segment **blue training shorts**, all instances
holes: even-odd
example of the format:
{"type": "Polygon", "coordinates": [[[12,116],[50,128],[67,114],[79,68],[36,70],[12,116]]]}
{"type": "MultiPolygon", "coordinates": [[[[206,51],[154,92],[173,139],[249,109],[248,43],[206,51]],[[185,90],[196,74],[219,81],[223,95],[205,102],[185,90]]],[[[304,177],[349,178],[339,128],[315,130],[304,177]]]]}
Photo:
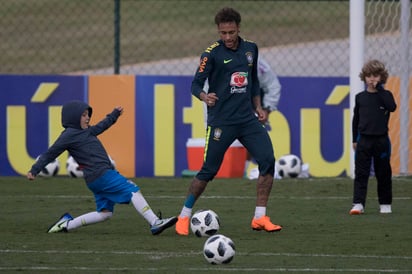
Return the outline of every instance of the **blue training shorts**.
{"type": "Polygon", "coordinates": [[[204,161],[201,170],[197,173],[196,178],[202,181],[208,182],[213,179],[219,170],[223,161],[225,153],[236,138],[250,153],[255,159],[259,166],[259,172],[261,175],[274,174],[274,167],[275,163],[274,152],[271,140],[267,131],[263,125],[256,119],[254,119],[248,122],[236,125],[214,126],[208,126],[207,131],[205,150],[204,161]]]}
{"type": "Polygon", "coordinates": [[[87,184],[88,188],[94,193],[97,212],[101,212],[104,208],[112,212],[113,212],[115,204],[129,204],[133,193],[139,191],[140,189],[137,185],[120,174],[115,170],[109,170],[102,176],[91,183],[87,184]]]}

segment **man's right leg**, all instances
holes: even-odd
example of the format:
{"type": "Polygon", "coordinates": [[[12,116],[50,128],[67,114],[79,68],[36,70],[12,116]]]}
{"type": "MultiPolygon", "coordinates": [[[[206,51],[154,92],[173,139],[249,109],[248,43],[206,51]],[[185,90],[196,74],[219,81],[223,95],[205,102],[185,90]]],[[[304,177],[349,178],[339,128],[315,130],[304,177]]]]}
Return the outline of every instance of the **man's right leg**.
{"type": "Polygon", "coordinates": [[[221,136],[217,140],[209,137],[216,135],[214,127],[208,126],[206,135],[205,158],[201,169],[193,179],[189,188],[185,202],[176,224],[176,233],[180,235],[189,235],[189,228],[190,218],[192,214],[192,208],[205,189],[209,181],[213,180],[221,165],[226,151],[234,140],[232,132],[230,128],[219,129],[218,132],[226,132],[226,134],[221,136]]]}
{"type": "Polygon", "coordinates": [[[175,229],[177,234],[182,235],[189,235],[189,228],[190,220],[192,212],[192,209],[196,201],[200,196],[206,188],[207,182],[199,180],[195,177],[192,181],[183,207],[181,212],[178,218],[175,229]]]}

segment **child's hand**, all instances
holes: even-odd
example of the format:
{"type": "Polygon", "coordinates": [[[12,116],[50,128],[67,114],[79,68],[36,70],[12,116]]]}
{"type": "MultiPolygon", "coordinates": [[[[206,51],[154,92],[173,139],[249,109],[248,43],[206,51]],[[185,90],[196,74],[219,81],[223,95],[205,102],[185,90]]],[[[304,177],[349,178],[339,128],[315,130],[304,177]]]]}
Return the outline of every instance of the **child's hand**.
{"type": "Polygon", "coordinates": [[[35,176],[30,172],[27,173],[27,178],[30,180],[34,180],[35,178],[35,176]]]}
{"type": "Polygon", "coordinates": [[[114,108],[116,109],[120,112],[120,116],[122,114],[124,110],[123,108],[124,107],[118,106],[114,108]]]}

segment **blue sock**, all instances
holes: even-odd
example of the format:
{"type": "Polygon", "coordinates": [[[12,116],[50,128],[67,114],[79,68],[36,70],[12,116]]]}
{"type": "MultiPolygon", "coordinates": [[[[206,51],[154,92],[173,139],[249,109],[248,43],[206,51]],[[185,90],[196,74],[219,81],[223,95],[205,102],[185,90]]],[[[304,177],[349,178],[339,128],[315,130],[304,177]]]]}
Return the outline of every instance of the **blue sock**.
{"type": "Polygon", "coordinates": [[[195,200],[196,200],[194,195],[193,194],[189,194],[185,201],[184,206],[188,208],[193,208],[193,206],[195,202],[195,200]]]}

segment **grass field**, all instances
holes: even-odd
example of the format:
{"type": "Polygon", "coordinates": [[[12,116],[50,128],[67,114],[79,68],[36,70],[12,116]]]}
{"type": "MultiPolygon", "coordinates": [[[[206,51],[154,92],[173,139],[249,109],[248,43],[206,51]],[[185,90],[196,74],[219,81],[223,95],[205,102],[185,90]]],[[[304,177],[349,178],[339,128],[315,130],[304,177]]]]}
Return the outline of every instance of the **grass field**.
{"type": "MultiPolygon", "coordinates": [[[[0,220],[0,273],[24,272],[29,273],[197,273],[344,273],[412,273],[412,178],[394,178],[394,189],[393,214],[383,215],[378,212],[375,180],[371,178],[365,215],[351,217],[348,213],[351,205],[352,181],[347,178],[281,180],[275,183],[268,209],[268,213],[274,222],[283,225],[283,231],[274,234],[252,231],[249,226],[254,209],[255,195],[255,182],[243,179],[223,179],[212,181],[194,209],[211,208],[219,214],[221,221],[220,233],[232,238],[236,245],[236,255],[231,264],[220,266],[209,265],[202,256],[202,248],[206,238],[198,238],[191,234],[187,237],[177,236],[172,228],[157,236],[152,236],[146,223],[135,211],[132,205],[117,205],[113,219],[105,223],[81,228],[69,233],[47,234],[45,229],[67,210],[74,216],[94,210],[94,199],[81,180],[63,177],[51,178],[39,178],[32,182],[22,177],[0,177],[0,196],[1,209],[0,220]]],[[[190,178],[166,178],[144,179],[134,179],[141,187],[147,199],[155,211],[161,210],[164,216],[176,215],[180,211],[190,178]]]]}

